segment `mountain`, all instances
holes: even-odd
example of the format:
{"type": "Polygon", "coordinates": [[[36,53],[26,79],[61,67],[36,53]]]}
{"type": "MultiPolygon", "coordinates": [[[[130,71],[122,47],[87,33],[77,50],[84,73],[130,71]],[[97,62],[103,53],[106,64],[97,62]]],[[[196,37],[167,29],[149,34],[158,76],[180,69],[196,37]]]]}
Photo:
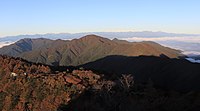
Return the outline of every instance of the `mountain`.
{"type": "Polygon", "coordinates": [[[181,56],[183,56],[180,51],[176,50],[166,47],[164,47],[154,42],[147,41],[139,42],[132,42],[124,41],[116,39],[111,40],[109,39],[94,35],[88,35],[79,39],[67,40],[52,40],[43,38],[35,39],[22,39],[11,45],[7,46],[4,47],[0,49],[0,54],[2,54],[16,57],[20,57],[29,61],[33,62],[42,63],[50,65],[57,65],[64,66],[75,65],[73,66],[84,64],[105,57],[109,55],[118,55],[131,56],[148,55],[152,55],[156,56],[165,55],[171,58],[177,58],[181,56]]]}
{"type": "Polygon", "coordinates": [[[98,35],[103,37],[107,37],[111,39],[113,39],[113,37],[118,38],[123,38],[140,37],[178,37],[193,36],[199,36],[199,34],[186,34],[170,33],[165,32],[157,31],[159,32],[147,31],[133,32],[129,31],[131,32],[91,32],[75,33],[60,33],[56,34],[52,33],[42,34],[28,35],[24,35],[10,36],[2,37],[0,38],[0,42],[11,41],[11,42],[15,42],[21,39],[26,38],[47,38],[55,40],[56,39],[68,39],[79,38],[83,36],[93,34],[98,35]]]}
{"type": "MultiPolygon", "coordinates": [[[[90,70],[78,70],[74,67],[70,67],[50,66],[28,62],[20,58],[16,58],[5,56],[0,56],[0,110],[5,111],[72,111],[114,111],[158,111],[162,110],[167,111],[199,111],[200,109],[199,105],[200,95],[199,91],[195,90],[200,87],[197,80],[199,80],[199,64],[195,64],[179,59],[170,59],[165,57],[161,58],[155,57],[137,57],[137,58],[117,56],[110,56],[103,60],[107,65],[98,62],[103,65],[106,70],[109,69],[115,71],[126,71],[135,70],[131,68],[138,68],[143,76],[144,72],[148,76],[150,73],[150,69],[156,73],[156,68],[160,67],[160,73],[155,76],[159,77],[150,78],[144,83],[139,83],[135,80],[136,78],[130,73],[114,76],[116,74],[110,75],[109,79],[105,76],[109,73],[95,73],[90,70]],[[172,90],[179,85],[186,88],[193,86],[191,89],[184,91],[172,90]],[[158,66],[156,65],[162,65],[156,63],[162,63],[164,64],[169,63],[166,67],[158,66]],[[131,66],[131,61],[134,64],[138,63],[138,67],[131,66]],[[172,73],[167,75],[162,71],[167,71],[172,73]],[[185,70],[186,67],[191,68],[190,72],[185,70]],[[163,87],[157,87],[159,81],[163,87]],[[177,67],[176,64],[182,65],[186,66],[177,67]],[[116,69],[113,66],[117,66],[121,66],[116,69]],[[171,71],[173,66],[175,70],[171,71]],[[183,69],[183,72],[177,71],[183,69]],[[172,85],[168,86],[170,81],[172,85]],[[125,63],[127,67],[123,67],[125,63]],[[111,62],[114,64],[107,64],[111,62]],[[142,65],[146,67],[141,68],[142,65]],[[112,66],[112,68],[107,67],[112,66]]],[[[100,67],[97,63],[96,67],[100,67]]],[[[101,66],[102,70],[103,66],[101,66]]]]}

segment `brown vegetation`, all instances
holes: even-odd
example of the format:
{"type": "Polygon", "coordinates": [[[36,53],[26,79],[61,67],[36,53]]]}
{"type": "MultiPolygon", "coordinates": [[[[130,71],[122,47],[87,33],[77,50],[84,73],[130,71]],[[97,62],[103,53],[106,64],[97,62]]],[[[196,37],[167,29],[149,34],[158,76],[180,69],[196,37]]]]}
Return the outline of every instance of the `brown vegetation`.
{"type": "Polygon", "coordinates": [[[4,56],[0,56],[0,110],[5,110],[22,111],[26,110],[37,111],[53,111],[57,109],[61,104],[67,104],[72,99],[77,97],[89,87],[89,85],[94,85],[100,78],[99,76],[90,71],[82,71],[76,70],[72,73],[66,73],[60,72],[56,74],[51,73],[51,69],[47,66],[28,63],[22,60],[4,56]],[[17,76],[11,76],[11,72],[17,74],[17,76]],[[97,78],[90,78],[95,77],[97,78]]]}
{"type": "MultiPolygon", "coordinates": [[[[48,66],[39,64],[35,64],[27,62],[21,59],[18,59],[5,56],[0,56],[0,110],[11,111],[78,111],[162,111],[200,111],[200,93],[197,91],[191,91],[182,93],[172,90],[168,90],[158,89],[154,87],[154,84],[150,78],[145,84],[134,82],[135,78],[131,74],[125,75],[113,76],[112,79],[106,79],[105,76],[96,74],[89,70],[76,70],[70,71],[66,68],[66,71],[61,71],[48,66]],[[11,76],[11,72],[17,74],[17,76],[11,76]]],[[[63,66],[62,70],[65,69],[63,66]]]]}

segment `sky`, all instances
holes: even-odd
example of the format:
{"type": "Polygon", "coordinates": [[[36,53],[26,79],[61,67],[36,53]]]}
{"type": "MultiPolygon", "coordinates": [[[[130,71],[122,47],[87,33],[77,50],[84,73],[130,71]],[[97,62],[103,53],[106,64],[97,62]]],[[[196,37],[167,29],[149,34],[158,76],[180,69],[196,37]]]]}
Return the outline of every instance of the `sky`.
{"type": "Polygon", "coordinates": [[[136,31],[159,31],[179,33],[200,34],[200,0],[0,0],[0,37],[11,35],[30,34],[57,33],[68,33],[91,32],[113,32],[136,31]]]}

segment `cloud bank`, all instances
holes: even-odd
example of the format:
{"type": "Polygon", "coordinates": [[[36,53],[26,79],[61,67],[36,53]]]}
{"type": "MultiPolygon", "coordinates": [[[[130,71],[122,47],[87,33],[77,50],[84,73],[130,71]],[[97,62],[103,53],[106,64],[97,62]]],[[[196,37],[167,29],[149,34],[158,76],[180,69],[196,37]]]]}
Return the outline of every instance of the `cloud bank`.
{"type": "Polygon", "coordinates": [[[186,60],[187,60],[194,63],[200,63],[200,60],[196,60],[192,58],[186,58],[186,60]]]}
{"type": "Polygon", "coordinates": [[[14,43],[15,42],[0,42],[0,48],[14,43]]]}
{"type": "Polygon", "coordinates": [[[200,36],[190,37],[187,36],[183,37],[150,37],[152,38],[146,37],[136,37],[122,38],[121,39],[129,41],[153,41],[157,42],[164,41],[178,41],[192,43],[190,42],[195,43],[200,43],[200,36]]]}

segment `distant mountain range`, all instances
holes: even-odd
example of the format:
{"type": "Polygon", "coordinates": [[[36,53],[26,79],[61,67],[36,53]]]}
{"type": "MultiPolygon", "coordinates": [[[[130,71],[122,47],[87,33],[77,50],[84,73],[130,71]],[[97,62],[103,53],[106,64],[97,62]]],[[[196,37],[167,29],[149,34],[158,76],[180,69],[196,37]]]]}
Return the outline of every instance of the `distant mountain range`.
{"type": "Polygon", "coordinates": [[[142,42],[130,42],[122,40],[114,39],[112,40],[98,36],[94,35],[88,35],[79,39],[67,40],[62,40],[60,39],[56,40],[52,40],[43,38],[35,39],[22,39],[11,45],[7,46],[4,47],[0,49],[0,54],[2,54],[16,57],[20,57],[32,62],[42,63],[50,65],[58,65],[62,66],[71,65],[79,65],[87,63],[105,57],[109,55],[117,55],[132,56],[147,55],[152,56],[150,55],[156,56],[165,55],[171,58],[177,58],[181,56],[182,56],[181,51],[162,46],[154,42],[148,42],[150,41],[142,42]]]}
{"type": "Polygon", "coordinates": [[[17,41],[24,38],[46,38],[55,40],[56,39],[71,39],[83,37],[83,36],[93,34],[112,39],[115,38],[122,38],[139,37],[175,37],[192,36],[199,36],[199,34],[179,34],[175,33],[159,32],[146,31],[142,31],[140,32],[93,32],[77,33],[72,34],[70,33],[60,33],[56,34],[52,33],[48,34],[43,34],[27,35],[10,36],[2,37],[0,38],[0,42],[5,41],[17,41]]]}

